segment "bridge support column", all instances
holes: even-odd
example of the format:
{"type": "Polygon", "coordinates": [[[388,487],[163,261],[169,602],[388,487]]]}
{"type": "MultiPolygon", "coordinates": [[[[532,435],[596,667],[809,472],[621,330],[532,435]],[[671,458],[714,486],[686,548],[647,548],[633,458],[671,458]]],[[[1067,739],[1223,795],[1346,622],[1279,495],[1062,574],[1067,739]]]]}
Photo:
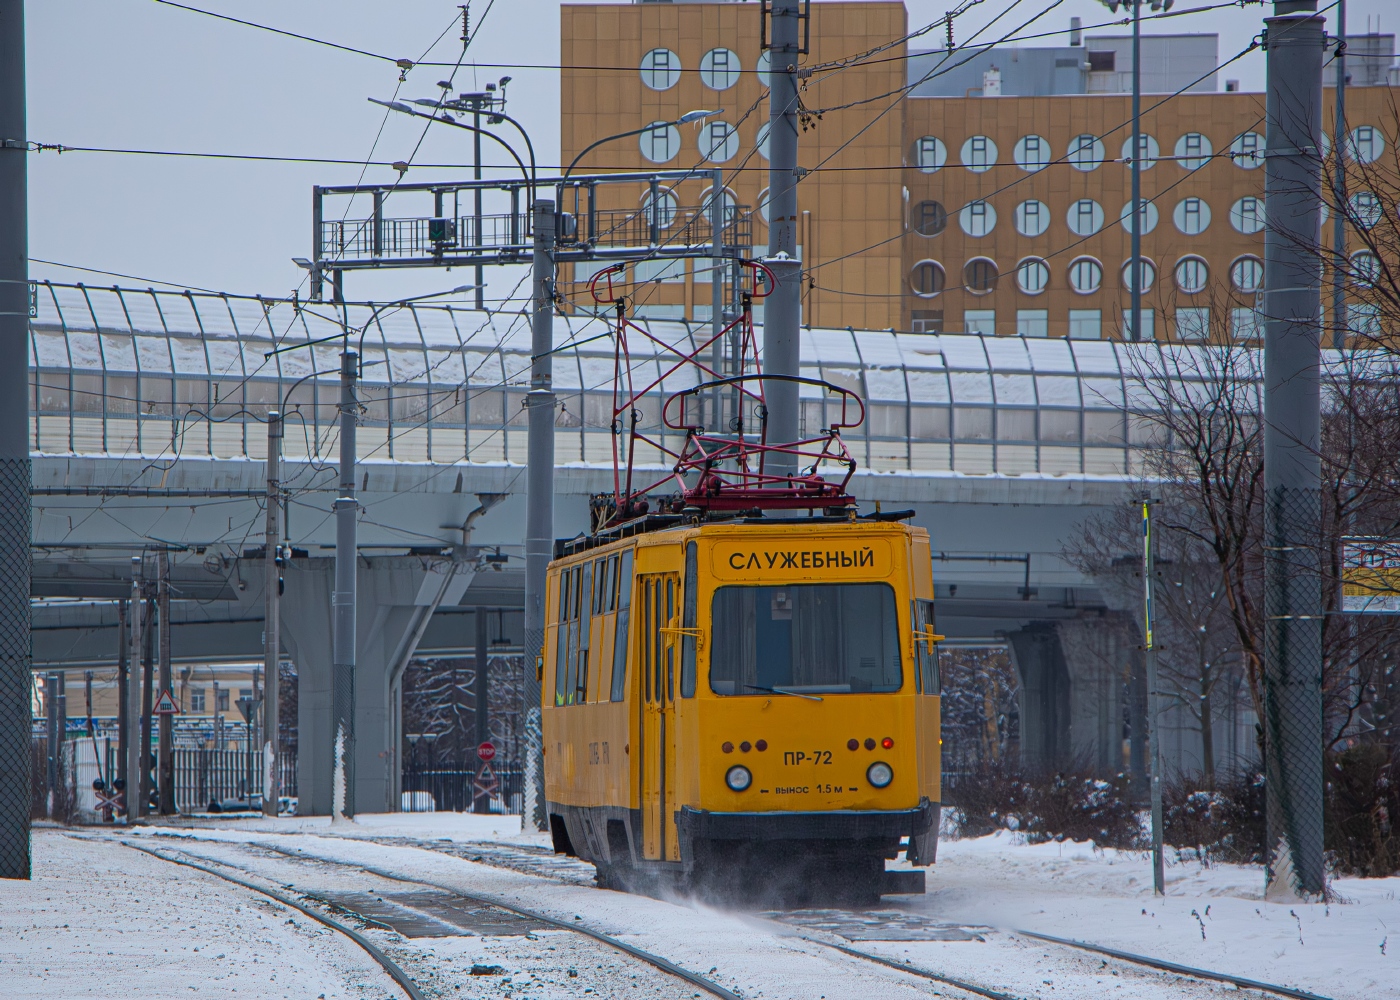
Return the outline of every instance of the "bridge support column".
{"type": "Polygon", "coordinates": [[[1070,756],[1071,683],[1059,635],[1054,625],[1047,623],[1032,623],[1008,636],[1020,688],[1018,703],[1021,732],[1021,767],[1030,772],[1047,771],[1065,765],[1070,756]]]}
{"type": "MultiPolygon", "coordinates": [[[[400,717],[402,672],[413,654],[433,611],[441,604],[455,605],[474,576],[473,564],[442,557],[397,556],[359,559],[357,621],[355,799],[359,812],[396,811],[399,807],[402,730],[400,717]]],[[[282,607],[282,639],[298,671],[298,813],[304,815],[328,815],[332,809],[331,592],[335,581],[332,559],[294,559],[285,571],[286,587],[282,607]]]]}
{"type": "Polygon", "coordinates": [[[1105,615],[1059,623],[1058,628],[1071,687],[1070,754],[1075,763],[1084,762],[1100,777],[1110,777],[1124,771],[1128,764],[1124,754],[1124,719],[1129,710],[1134,656],[1140,639],[1132,621],[1124,614],[1110,612],[1105,615]]]}

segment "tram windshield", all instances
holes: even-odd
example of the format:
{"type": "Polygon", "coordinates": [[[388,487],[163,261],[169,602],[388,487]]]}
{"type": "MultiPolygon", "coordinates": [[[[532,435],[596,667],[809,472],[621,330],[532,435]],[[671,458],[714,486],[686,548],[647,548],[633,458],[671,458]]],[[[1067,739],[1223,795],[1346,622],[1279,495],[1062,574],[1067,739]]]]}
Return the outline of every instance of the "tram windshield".
{"type": "Polygon", "coordinates": [[[711,690],[720,695],[752,695],[770,693],[808,694],[898,691],[902,683],[894,590],[884,582],[774,586],[727,586],[716,590],[712,607],[712,648],[709,670],[711,690]]]}

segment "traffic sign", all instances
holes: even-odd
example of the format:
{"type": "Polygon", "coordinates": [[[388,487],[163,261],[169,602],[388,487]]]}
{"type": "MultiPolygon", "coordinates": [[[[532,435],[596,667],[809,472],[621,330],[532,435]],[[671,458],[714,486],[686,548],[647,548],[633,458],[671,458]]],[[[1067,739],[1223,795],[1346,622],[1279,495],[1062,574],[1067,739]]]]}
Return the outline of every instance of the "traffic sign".
{"type": "Polygon", "coordinates": [[[155,714],[169,715],[180,714],[181,711],[168,689],[162,692],[153,710],[155,714]]]}
{"type": "Polygon", "coordinates": [[[496,792],[499,787],[498,780],[488,762],[483,764],[474,781],[474,789],[477,796],[486,797],[496,792]]]}
{"type": "Polygon", "coordinates": [[[482,761],[491,761],[496,756],[496,749],[492,743],[488,741],[484,741],[477,747],[477,754],[482,761]]]}

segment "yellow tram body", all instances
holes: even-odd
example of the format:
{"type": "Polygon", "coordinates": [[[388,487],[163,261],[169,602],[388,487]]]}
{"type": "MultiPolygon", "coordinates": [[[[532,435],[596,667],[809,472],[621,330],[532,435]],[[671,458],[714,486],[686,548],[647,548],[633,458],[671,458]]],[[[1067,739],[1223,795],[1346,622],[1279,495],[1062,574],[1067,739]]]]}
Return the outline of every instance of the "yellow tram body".
{"type": "Polygon", "coordinates": [[[928,533],[895,520],[813,517],[672,524],[626,537],[593,536],[568,545],[549,568],[541,679],[546,798],[556,849],[596,863],[602,884],[635,888],[644,876],[668,875],[734,888],[785,870],[797,887],[840,871],[847,897],[920,889],[923,873],[885,873],[884,866],[907,836],[909,860],[927,866],[935,857],[940,793],[940,721],[928,533]]]}

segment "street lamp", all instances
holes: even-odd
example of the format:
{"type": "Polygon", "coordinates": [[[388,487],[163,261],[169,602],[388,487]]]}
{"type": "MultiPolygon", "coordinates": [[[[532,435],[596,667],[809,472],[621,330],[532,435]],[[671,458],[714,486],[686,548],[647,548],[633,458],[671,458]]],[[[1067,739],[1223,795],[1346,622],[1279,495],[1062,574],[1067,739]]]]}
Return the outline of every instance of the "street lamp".
{"type": "Polygon", "coordinates": [[[565,171],[560,182],[562,186],[567,180],[577,163],[588,153],[599,146],[617,139],[643,134],[659,127],[677,126],[703,120],[723,113],[723,108],[714,110],[692,110],[671,121],[652,123],[644,127],[613,134],[597,140],[586,147],[576,156],[565,171]]]}

